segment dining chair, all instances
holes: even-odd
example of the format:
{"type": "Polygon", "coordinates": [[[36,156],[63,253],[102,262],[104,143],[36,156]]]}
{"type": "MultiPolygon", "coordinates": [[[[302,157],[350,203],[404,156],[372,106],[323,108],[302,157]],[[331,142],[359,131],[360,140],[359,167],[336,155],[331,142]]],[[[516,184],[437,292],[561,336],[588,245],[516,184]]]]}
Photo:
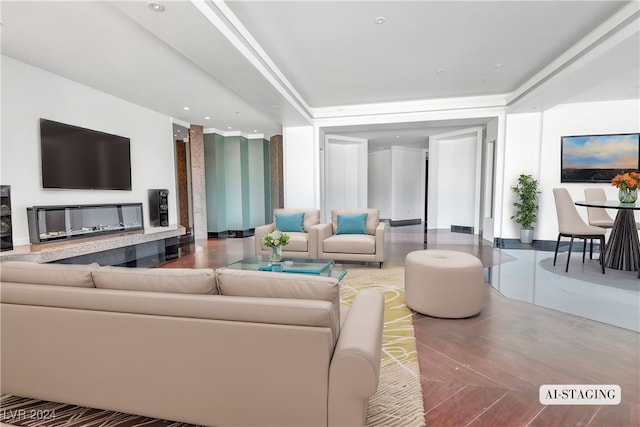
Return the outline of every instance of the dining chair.
{"type": "MultiPolygon", "coordinates": [[[[612,228],[613,226],[614,220],[604,208],[587,207],[588,225],[603,227],[604,228],[612,228]]],[[[605,192],[603,188],[585,188],[584,193],[587,201],[605,201],[607,200],[605,192]]]]}
{"type": "MultiPolygon", "coordinates": [[[[583,262],[584,264],[587,239],[599,239],[600,243],[600,255],[599,260],[604,275],[605,271],[603,255],[605,245],[605,237],[606,229],[601,227],[589,225],[581,217],[569,193],[566,188],[554,188],[553,191],[555,201],[559,232],[555,250],[553,266],[555,266],[561,237],[569,237],[571,238],[565,272],[568,272],[574,239],[578,238],[583,240],[583,262]]],[[[590,250],[590,258],[592,258],[593,250],[593,245],[591,241],[590,250]]]]}

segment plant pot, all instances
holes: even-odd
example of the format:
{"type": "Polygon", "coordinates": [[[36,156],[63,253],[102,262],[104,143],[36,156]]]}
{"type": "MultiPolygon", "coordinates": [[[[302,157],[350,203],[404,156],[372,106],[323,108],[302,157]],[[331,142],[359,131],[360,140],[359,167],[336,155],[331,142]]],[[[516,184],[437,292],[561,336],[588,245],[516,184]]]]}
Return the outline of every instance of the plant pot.
{"type": "Polygon", "coordinates": [[[532,228],[521,228],[520,233],[520,239],[521,243],[526,244],[531,244],[533,241],[534,229],[532,228]]]}

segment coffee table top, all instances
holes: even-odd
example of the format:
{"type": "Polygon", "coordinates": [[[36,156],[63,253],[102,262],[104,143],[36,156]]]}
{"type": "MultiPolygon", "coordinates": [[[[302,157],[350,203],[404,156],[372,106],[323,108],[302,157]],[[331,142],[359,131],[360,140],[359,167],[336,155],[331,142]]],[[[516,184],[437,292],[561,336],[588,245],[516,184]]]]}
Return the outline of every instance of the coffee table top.
{"type": "Polygon", "coordinates": [[[225,266],[227,268],[245,270],[264,271],[268,272],[273,271],[279,271],[288,273],[309,274],[335,278],[341,280],[348,271],[336,266],[334,260],[322,259],[292,258],[285,258],[273,268],[273,264],[267,255],[256,255],[225,266]]]}

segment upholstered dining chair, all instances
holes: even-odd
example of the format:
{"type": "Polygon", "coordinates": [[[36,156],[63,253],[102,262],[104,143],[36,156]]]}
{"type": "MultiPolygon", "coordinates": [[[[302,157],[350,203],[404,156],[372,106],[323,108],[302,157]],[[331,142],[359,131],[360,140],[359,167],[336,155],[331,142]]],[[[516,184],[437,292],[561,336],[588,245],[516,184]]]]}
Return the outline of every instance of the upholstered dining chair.
{"type": "MultiPolygon", "coordinates": [[[[587,208],[588,221],[590,225],[606,228],[612,228],[613,226],[614,220],[604,208],[587,208]]],[[[587,188],[585,191],[585,197],[587,201],[606,201],[607,199],[604,189],[600,188],[587,188]]],[[[640,232],[640,222],[636,222],[636,227],[640,232]]]]}
{"type": "MultiPolygon", "coordinates": [[[[607,228],[612,228],[613,226],[614,220],[604,208],[587,207],[587,213],[589,225],[607,228]]],[[[584,193],[587,201],[606,201],[606,195],[603,188],[585,188],[584,193]]]]}
{"type": "MultiPolygon", "coordinates": [[[[557,255],[561,237],[569,237],[571,238],[565,272],[568,272],[574,239],[579,238],[583,240],[583,262],[584,264],[587,239],[599,239],[600,243],[600,255],[599,260],[604,275],[605,271],[603,255],[605,246],[605,237],[606,229],[601,227],[589,225],[581,217],[569,193],[566,188],[554,188],[553,191],[555,201],[559,231],[555,251],[553,265],[556,265],[557,255]]],[[[590,249],[590,258],[592,258],[593,252],[593,245],[591,242],[590,249]]]]}

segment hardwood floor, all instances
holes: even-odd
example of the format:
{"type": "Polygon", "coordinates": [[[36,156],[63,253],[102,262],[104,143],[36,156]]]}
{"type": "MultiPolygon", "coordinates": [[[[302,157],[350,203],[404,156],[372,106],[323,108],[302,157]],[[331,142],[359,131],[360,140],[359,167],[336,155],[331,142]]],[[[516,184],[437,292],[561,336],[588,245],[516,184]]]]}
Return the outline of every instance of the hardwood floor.
{"type": "MultiPolygon", "coordinates": [[[[441,319],[415,314],[414,321],[427,426],[551,426],[628,427],[640,425],[640,334],[624,329],[507,298],[488,285],[490,298],[479,315],[466,319],[441,319]],[[584,384],[597,385],[618,384],[622,390],[622,403],[618,405],[540,405],[538,395],[539,386],[545,384],[584,384]]],[[[385,265],[403,265],[406,253],[426,248],[452,249],[473,253],[481,259],[486,268],[507,261],[512,258],[474,236],[436,231],[424,234],[419,227],[394,227],[389,229],[385,246],[385,265]]],[[[166,263],[162,267],[218,267],[254,254],[253,238],[210,240],[183,248],[179,259],[166,263]]]]}

